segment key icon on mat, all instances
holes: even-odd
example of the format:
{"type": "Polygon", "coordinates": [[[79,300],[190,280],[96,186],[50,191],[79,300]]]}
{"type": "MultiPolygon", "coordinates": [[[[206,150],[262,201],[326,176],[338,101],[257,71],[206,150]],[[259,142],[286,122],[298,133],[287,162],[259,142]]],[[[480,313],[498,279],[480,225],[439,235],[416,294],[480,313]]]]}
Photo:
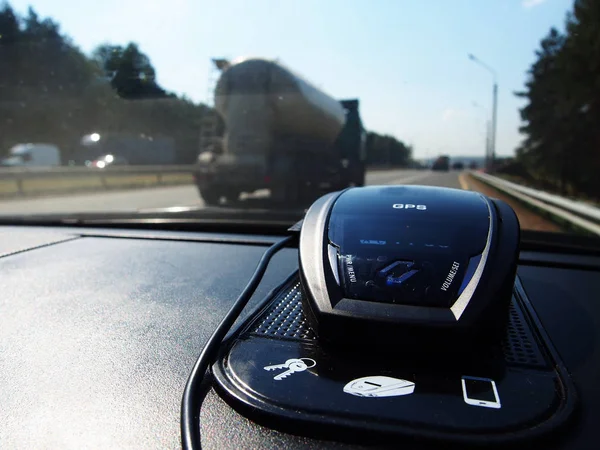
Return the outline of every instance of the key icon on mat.
{"type": "Polygon", "coordinates": [[[296,372],[301,372],[313,367],[317,364],[313,359],[307,358],[293,358],[288,360],[282,364],[271,365],[263,368],[267,371],[278,370],[288,369],[287,370],[275,376],[274,379],[278,381],[282,380],[287,377],[296,372]]]}

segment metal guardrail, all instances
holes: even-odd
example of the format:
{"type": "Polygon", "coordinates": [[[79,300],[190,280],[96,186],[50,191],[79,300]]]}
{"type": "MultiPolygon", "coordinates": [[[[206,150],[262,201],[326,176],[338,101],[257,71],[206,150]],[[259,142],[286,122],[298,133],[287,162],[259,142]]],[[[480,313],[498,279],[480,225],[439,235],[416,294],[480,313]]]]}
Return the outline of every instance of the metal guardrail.
{"type": "Polygon", "coordinates": [[[572,200],[542,191],[519,185],[515,183],[487,174],[479,172],[469,172],[473,177],[490,185],[522,201],[553,215],[565,220],[570,223],[597,235],[600,235],[600,208],[578,201],[572,200]]]}
{"type": "Polygon", "coordinates": [[[172,184],[178,175],[191,175],[194,171],[195,165],[151,165],[146,166],[116,166],[103,169],[84,167],[71,167],[67,166],[53,167],[0,167],[0,196],[12,196],[33,195],[48,192],[74,192],[93,189],[107,189],[138,185],[150,186],[155,185],[172,184]]]}
{"type": "Polygon", "coordinates": [[[0,167],[0,179],[15,179],[27,177],[55,177],[60,176],[65,177],[69,176],[86,174],[91,175],[137,174],[144,173],[192,173],[196,165],[155,165],[133,166],[128,165],[109,167],[102,169],[90,167],[76,166],[33,167],[0,167]]]}

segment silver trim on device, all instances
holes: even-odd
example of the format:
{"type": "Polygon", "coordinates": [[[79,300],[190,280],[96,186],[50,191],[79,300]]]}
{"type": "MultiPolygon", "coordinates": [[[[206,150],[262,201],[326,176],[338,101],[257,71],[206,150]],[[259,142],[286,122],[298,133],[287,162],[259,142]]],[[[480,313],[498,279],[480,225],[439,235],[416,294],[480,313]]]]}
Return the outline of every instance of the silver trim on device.
{"type": "Polygon", "coordinates": [[[338,248],[328,243],[328,254],[330,266],[337,284],[340,285],[340,279],[338,267],[338,248]]]}
{"type": "Polygon", "coordinates": [[[489,217],[489,227],[487,239],[485,247],[481,255],[481,259],[474,273],[466,287],[450,309],[456,320],[459,320],[468,305],[479,282],[483,273],[484,268],[487,262],[491,244],[492,230],[492,213],[489,200],[485,200],[488,209],[489,217]]]}

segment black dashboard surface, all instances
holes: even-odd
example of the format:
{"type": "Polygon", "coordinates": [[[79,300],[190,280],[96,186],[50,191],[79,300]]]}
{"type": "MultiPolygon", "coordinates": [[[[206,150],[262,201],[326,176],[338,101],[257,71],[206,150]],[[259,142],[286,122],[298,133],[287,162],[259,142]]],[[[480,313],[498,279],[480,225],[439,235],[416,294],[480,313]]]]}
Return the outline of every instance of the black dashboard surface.
{"type": "MultiPolygon", "coordinates": [[[[113,231],[99,229],[0,227],[0,448],[180,448],[180,401],[187,377],[201,349],[251,275],[267,245],[279,238],[265,236],[219,235],[200,233],[113,231]]],[[[600,258],[585,257],[575,270],[567,268],[575,257],[563,258],[563,267],[549,267],[547,256],[528,251],[527,264],[518,268],[523,285],[560,355],[571,372],[581,396],[582,412],[576,428],[554,443],[559,448],[594,448],[594,425],[600,423],[600,362],[597,345],[600,340],[600,294],[598,286],[600,258]]],[[[346,448],[352,445],[303,438],[266,429],[240,416],[212,391],[206,397],[201,414],[202,448],[346,448]]],[[[287,248],[276,255],[244,315],[297,268],[297,251],[287,248]]]]}
{"type": "MultiPolygon", "coordinates": [[[[180,446],[179,420],[181,396],[189,373],[202,347],[252,273],[264,246],[90,237],[73,238],[71,233],[35,237],[35,232],[15,232],[13,228],[5,240],[23,244],[9,249],[11,255],[0,259],[0,438],[0,448],[176,448],[180,446]]],[[[276,256],[255,296],[260,300],[296,267],[296,250],[289,249],[276,256]]]]}
{"type": "Polygon", "coordinates": [[[521,266],[519,272],[523,285],[555,347],[572,376],[579,393],[580,403],[580,417],[574,430],[569,436],[566,448],[598,448],[597,437],[597,427],[600,422],[600,317],[600,272],[593,270],[575,270],[564,268],[521,266]]]}

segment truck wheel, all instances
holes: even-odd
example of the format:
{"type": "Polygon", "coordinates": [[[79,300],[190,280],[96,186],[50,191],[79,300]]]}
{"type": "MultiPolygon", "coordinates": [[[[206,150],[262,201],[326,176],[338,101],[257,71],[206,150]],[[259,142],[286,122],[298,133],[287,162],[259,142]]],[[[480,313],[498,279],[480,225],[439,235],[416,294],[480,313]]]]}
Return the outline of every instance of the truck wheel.
{"type": "Polygon", "coordinates": [[[300,191],[299,186],[297,182],[291,182],[286,184],[283,188],[284,190],[283,194],[283,198],[284,202],[289,203],[287,204],[293,205],[297,204],[300,198],[300,191]]]}
{"type": "Polygon", "coordinates": [[[304,185],[299,189],[298,198],[299,202],[304,205],[306,204],[310,205],[322,194],[318,187],[313,185],[304,185]]]}
{"type": "Polygon", "coordinates": [[[359,187],[361,187],[365,185],[365,168],[363,164],[362,164],[356,169],[355,174],[353,181],[354,186],[359,187]]]}
{"type": "Polygon", "coordinates": [[[220,190],[213,188],[204,188],[202,189],[198,188],[200,195],[206,204],[212,206],[216,206],[220,205],[222,194],[220,190]]]}
{"type": "Polygon", "coordinates": [[[220,196],[224,196],[225,198],[226,203],[231,204],[236,202],[239,200],[240,194],[238,191],[234,190],[226,190],[220,194],[222,195],[220,196]]]}
{"type": "Polygon", "coordinates": [[[361,186],[365,186],[366,182],[366,176],[364,167],[361,171],[359,178],[358,177],[356,186],[363,187],[361,186]]]}

